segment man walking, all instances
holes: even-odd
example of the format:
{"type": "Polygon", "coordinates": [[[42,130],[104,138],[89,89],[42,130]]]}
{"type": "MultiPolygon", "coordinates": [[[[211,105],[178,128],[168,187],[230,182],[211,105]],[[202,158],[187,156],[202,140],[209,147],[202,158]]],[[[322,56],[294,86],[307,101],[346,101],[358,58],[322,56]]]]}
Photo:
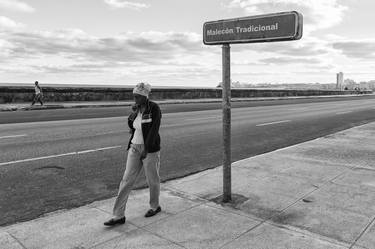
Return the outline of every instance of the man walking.
{"type": "Polygon", "coordinates": [[[41,106],[43,106],[42,97],[42,90],[40,86],[39,85],[38,81],[35,81],[35,93],[33,101],[31,105],[33,106],[34,105],[36,101],[40,102],[41,106]]]}

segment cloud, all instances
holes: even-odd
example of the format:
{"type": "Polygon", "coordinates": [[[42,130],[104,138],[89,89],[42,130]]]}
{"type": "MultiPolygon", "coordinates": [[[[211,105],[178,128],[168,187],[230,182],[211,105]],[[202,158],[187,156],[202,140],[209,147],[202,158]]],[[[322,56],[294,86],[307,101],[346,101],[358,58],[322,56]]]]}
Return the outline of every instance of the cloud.
{"type": "Polygon", "coordinates": [[[7,48],[0,55],[0,62],[14,66],[18,64],[27,66],[32,72],[61,73],[72,73],[85,72],[90,73],[104,71],[110,72],[114,70],[123,71],[139,68],[144,68],[148,70],[154,66],[166,67],[169,71],[172,68],[199,68],[203,62],[197,65],[196,61],[213,53],[203,45],[200,34],[185,32],[159,32],[125,33],[110,37],[98,37],[90,35],[81,30],[75,29],[68,29],[53,31],[36,31],[25,29],[19,29],[17,30],[9,29],[5,32],[0,32],[0,48],[7,48]]]}
{"type": "Polygon", "coordinates": [[[80,30],[61,30],[52,32],[39,32],[35,31],[31,32],[16,32],[8,34],[8,41],[12,43],[17,44],[19,49],[14,50],[14,55],[23,58],[31,56],[44,55],[61,55],[72,56],[89,60],[126,62],[133,61],[140,61],[150,63],[157,61],[176,58],[181,55],[193,54],[202,52],[203,46],[198,34],[192,33],[186,33],[170,32],[166,33],[158,32],[132,33],[124,34],[114,37],[108,37],[102,38],[91,36],[80,30]]]}
{"type": "Polygon", "coordinates": [[[21,12],[25,12],[30,13],[35,11],[35,9],[26,3],[18,0],[0,0],[0,9],[8,10],[12,11],[21,12]]]}
{"type": "Polygon", "coordinates": [[[110,63],[85,63],[81,64],[73,63],[75,64],[65,65],[31,65],[30,68],[37,72],[41,72],[49,74],[52,73],[83,73],[102,72],[108,69],[109,68],[116,68],[117,66],[116,64],[110,63]]]}
{"type": "Polygon", "coordinates": [[[148,8],[151,6],[149,4],[134,2],[127,1],[121,0],[104,0],[104,2],[113,8],[126,8],[138,10],[148,8]]]}
{"type": "Polygon", "coordinates": [[[211,68],[207,66],[198,66],[200,67],[192,66],[188,67],[180,68],[179,67],[167,68],[134,68],[129,71],[129,74],[147,76],[152,78],[167,79],[174,79],[178,80],[183,79],[189,79],[191,80],[197,78],[204,77],[208,77],[214,75],[221,75],[221,68],[215,69],[216,68],[211,68]]]}
{"type": "Polygon", "coordinates": [[[128,33],[124,34],[129,45],[136,49],[152,51],[177,51],[175,50],[184,51],[190,51],[191,53],[199,51],[202,51],[203,46],[200,34],[189,32],[157,32],[152,31],[148,32],[143,32],[138,34],[132,33],[128,33]]]}
{"type": "Polygon", "coordinates": [[[333,48],[338,50],[348,57],[352,58],[363,59],[374,59],[375,57],[375,40],[359,40],[351,41],[353,40],[348,40],[346,41],[338,41],[333,43],[332,46],[333,48]]]}
{"type": "Polygon", "coordinates": [[[3,30],[8,30],[12,29],[12,30],[20,28],[23,28],[25,25],[21,23],[17,23],[17,22],[11,19],[4,16],[0,16],[0,31],[3,30]]]}
{"type": "Polygon", "coordinates": [[[0,40],[0,62],[6,61],[5,60],[5,58],[9,57],[11,53],[14,48],[14,45],[5,40],[1,39],[0,40]]]}
{"type": "Polygon", "coordinates": [[[330,45],[323,40],[311,37],[307,37],[301,40],[290,42],[263,43],[258,43],[232,46],[232,51],[241,53],[251,50],[257,52],[261,54],[267,53],[271,53],[279,55],[296,56],[314,56],[325,55],[330,52],[330,45]]]}
{"type": "Polygon", "coordinates": [[[320,64],[321,62],[319,59],[315,58],[306,58],[284,57],[272,57],[268,58],[262,59],[259,61],[268,64],[277,64],[281,65],[292,64],[297,64],[295,63],[302,64],[320,64]]]}
{"type": "Polygon", "coordinates": [[[304,30],[308,32],[319,29],[328,28],[335,26],[341,22],[348,7],[338,3],[338,0],[231,0],[227,5],[228,8],[240,8],[244,10],[247,15],[252,15],[295,10],[303,14],[304,22],[304,30]]]}
{"type": "MultiPolygon", "coordinates": [[[[59,80],[58,76],[83,78],[90,82],[104,80],[118,83],[122,79],[136,79],[140,77],[150,81],[154,79],[164,83],[169,79],[174,79],[180,82],[186,82],[190,80],[197,82],[203,79],[216,83],[220,77],[221,65],[220,48],[216,47],[203,45],[201,34],[189,32],[157,32],[153,31],[137,33],[133,32],[122,33],[115,36],[100,37],[91,35],[79,29],[69,29],[50,31],[39,31],[27,29],[9,29],[5,32],[0,32],[0,46],[6,47],[6,52],[0,54],[0,68],[4,65],[13,70],[6,70],[14,75],[22,75],[26,73],[46,75],[52,79],[59,80]]],[[[238,53],[246,53],[246,49],[261,56],[254,57],[255,65],[264,66],[268,64],[290,65],[305,64],[314,68],[320,67],[319,56],[327,53],[325,45],[319,39],[309,38],[302,41],[285,43],[252,44],[245,46],[240,45],[232,46],[234,55],[238,53]],[[261,60],[256,58],[269,58],[261,60]]],[[[234,65],[241,66],[241,62],[233,61],[234,65]]],[[[249,68],[239,67],[245,73],[249,68]]]]}

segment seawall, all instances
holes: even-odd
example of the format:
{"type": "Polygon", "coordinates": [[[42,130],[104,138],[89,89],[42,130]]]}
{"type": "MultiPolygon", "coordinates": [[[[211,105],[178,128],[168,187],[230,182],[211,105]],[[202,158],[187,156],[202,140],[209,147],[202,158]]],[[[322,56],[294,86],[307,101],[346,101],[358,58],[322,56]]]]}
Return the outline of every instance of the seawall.
{"type": "MultiPolygon", "coordinates": [[[[132,92],[132,88],[96,87],[43,87],[43,97],[45,101],[57,102],[64,101],[124,101],[133,99],[132,92]]],[[[343,95],[359,93],[355,91],[317,90],[297,90],[275,89],[239,89],[233,88],[230,95],[234,98],[269,97],[305,96],[343,95]]],[[[176,99],[193,99],[216,98],[221,98],[222,94],[221,88],[153,88],[150,98],[155,100],[176,99]]],[[[28,87],[20,86],[0,86],[0,103],[12,103],[31,102],[33,98],[34,92],[33,86],[28,87]]],[[[361,92],[362,93],[372,93],[371,91],[361,92]]]]}

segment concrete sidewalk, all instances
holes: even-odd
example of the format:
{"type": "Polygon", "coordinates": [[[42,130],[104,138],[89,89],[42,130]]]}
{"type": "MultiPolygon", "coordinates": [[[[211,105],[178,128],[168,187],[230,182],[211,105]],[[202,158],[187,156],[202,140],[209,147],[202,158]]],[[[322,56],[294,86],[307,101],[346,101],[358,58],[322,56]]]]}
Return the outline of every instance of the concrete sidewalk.
{"type": "MultiPolygon", "coordinates": [[[[33,106],[30,105],[30,103],[20,103],[4,104],[0,104],[0,111],[18,111],[41,110],[51,109],[74,108],[101,107],[107,107],[128,106],[132,105],[135,101],[80,101],[78,102],[46,102],[44,106],[40,106],[38,103],[33,106]]],[[[314,96],[301,96],[279,97],[265,97],[243,98],[232,98],[232,102],[253,101],[279,100],[292,99],[305,99],[328,98],[339,98],[356,97],[369,96],[368,95],[336,95],[314,96]]],[[[178,100],[174,99],[166,100],[155,100],[159,104],[173,104],[196,103],[222,103],[221,97],[216,99],[182,99],[178,100]]]]}
{"type": "Polygon", "coordinates": [[[229,204],[220,204],[222,189],[222,168],[220,167],[162,184],[161,198],[162,212],[151,218],[144,218],[144,214],[148,208],[148,189],[133,191],[129,199],[126,224],[111,228],[104,227],[103,222],[110,218],[114,199],[99,201],[80,208],[52,213],[31,221],[0,228],[0,249],[56,248],[60,249],[107,248],[237,248],[265,249],[269,248],[308,249],[337,249],[342,248],[375,249],[375,122],[374,122],[318,139],[233,163],[232,168],[232,181],[233,202],[229,204]]]}

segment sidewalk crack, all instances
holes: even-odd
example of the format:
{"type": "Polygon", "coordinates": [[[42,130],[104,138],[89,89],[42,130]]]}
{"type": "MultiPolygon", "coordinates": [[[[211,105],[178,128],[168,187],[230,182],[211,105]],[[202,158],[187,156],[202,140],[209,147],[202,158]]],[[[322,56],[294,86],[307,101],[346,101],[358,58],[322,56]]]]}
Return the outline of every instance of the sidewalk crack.
{"type": "Polygon", "coordinates": [[[375,217],[374,217],[363,230],[355,240],[354,240],[349,248],[350,249],[352,249],[360,238],[365,234],[368,229],[369,231],[369,228],[373,225],[375,225],[375,217]]]}
{"type": "Polygon", "coordinates": [[[9,232],[6,232],[9,236],[13,238],[17,243],[21,245],[22,248],[27,249],[27,247],[16,237],[9,232]]]}

